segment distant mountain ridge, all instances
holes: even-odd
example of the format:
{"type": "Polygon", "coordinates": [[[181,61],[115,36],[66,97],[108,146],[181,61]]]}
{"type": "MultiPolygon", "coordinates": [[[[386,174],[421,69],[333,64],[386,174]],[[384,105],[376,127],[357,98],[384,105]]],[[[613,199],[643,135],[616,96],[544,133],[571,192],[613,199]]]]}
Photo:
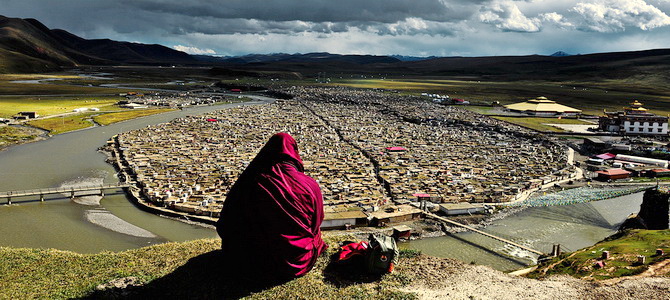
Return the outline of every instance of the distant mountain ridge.
{"type": "Polygon", "coordinates": [[[225,57],[217,57],[200,55],[195,57],[199,60],[203,61],[230,64],[244,64],[261,63],[284,62],[301,62],[305,63],[335,61],[362,64],[385,63],[395,63],[402,60],[388,56],[362,55],[351,55],[333,54],[325,52],[316,52],[303,54],[299,53],[293,54],[280,53],[268,54],[250,54],[241,56],[225,57]]]}
{"type": "Polygon", "coordinates": [[[415,56],[395,55],[391,55],[391,57],[395,58],[401,61],[418,61],[431,59],[440,58],[437,56],[433,56],[423,57],[415,56]]]}
{"type": "Polygon", "coordinates": [[[198,61],[188,54],[164,46],[114,41],[107,39],[87,40],[63,30],[55,29],[50,29],[37,20],[29,19],[11,18],[0,16],[0,73],[7,72],[40,72],[57,70],[63,67],[71,67],[84,64],[92,65],[121,64],[138,64],[151,65],[194,63],[198,61]]]}
{"type": "Polygon", "coordinates": [[[0,15],[0,73],[33,72],[43,72],[84,65],[174,65],[215,67],[212,73],[218,76],[272,76],[277,72],[300,78],[307,76],[340,76],[368,74],[378,76],[444,76],[490,80],[579,80],[626,79],[647,80],[653,84],[667,85],[670,80],[670,49],[573,55],[560,51],[549,55],[467,57],[430,57],[358,55],[333,54],[325,52],[288,54],[284,53],[266,54],[252,54],[234,57],[223,57],[192,55],[163,46],[100,39],[90,40],[79,37],[64,30],[48,28],[35,19],[8,18],[0,15]]]}
{"type": "Polygon", "coordinates": [[[557,51],[550,55],[550,56],[555,57],[561,57],[570,56],[573,54],[569,54],[563,51],[557,51]]]}

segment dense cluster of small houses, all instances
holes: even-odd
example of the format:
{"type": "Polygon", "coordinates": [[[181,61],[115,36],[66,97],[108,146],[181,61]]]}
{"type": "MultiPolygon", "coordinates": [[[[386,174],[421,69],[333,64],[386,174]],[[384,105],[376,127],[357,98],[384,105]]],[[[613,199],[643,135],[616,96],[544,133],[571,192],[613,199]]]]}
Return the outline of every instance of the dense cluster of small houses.
{"type": "Polygon", "coordinates": [[[118,135],[120,156],[130,167],[145,198],[157,205],[188,213],[217,217],[230,187],[269,137],[278,132],[288,132],[297,140],[307,173],[318,181],[322,189],[327,218],[373,218],[389,220],[400,216],[415,217],[419,210],[411,205],[419,196],[436,203],[479,202],[508,202],[519,193],[568,174],[567,149],[553,141],[528,130],[456,107],[437,104],[420,98],[379,91],[344,88],[316,88],[292,87],[283,91],[295,96],[290,100],[279,100],[272,104],[232,108],[205,115],[181,118],[170,122],[118,135]]]}
{"type": "Polygon", "coordinates": [[[119,95],[127,99],[117,102],[121,107],[130,109],[145,108],[152,106],[174,108],[174,109],[197,105],[211,105],[222,102],[229,103],[239,96],[226,95],[219,90],[215,89],[204,89],[200,90],[195,90],[180,92],[164,92],[148,94],[133,92],[124,93],[119,95]]]}

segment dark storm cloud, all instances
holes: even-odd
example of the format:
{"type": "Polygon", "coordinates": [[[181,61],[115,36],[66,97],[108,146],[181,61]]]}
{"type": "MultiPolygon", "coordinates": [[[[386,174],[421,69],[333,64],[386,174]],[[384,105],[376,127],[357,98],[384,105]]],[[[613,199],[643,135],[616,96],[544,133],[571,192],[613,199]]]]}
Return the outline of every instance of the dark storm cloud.
{"type": "Polygon", "coordinates": [[[414,0],[410,1],[404,0],[340,0],[336,1],[328,0],[285,0],[281,1],[263,0],[234,0],[218,1],[202,0],[194,1],[172,0],[123,0],[122,2],[130,8],[154,12],[158,11],[177,15],[199,17],[212,17],[222,19],[252,19],[281,22],[286,21],[301,21],[318,23],[323,22],[369,22],[394,23],[409,18],[419,18],[431,21],[440,21],[461,20],[469,17],[472,12],[476,11],[475,5],[486,1],[481,0],[469,1],[414,0]]]}
{"type": "Polygon", "coordinates": [[[478,10],[478,5],[487,1],[483,0],[416,0],[412,1],[400,0],[343,0],[335,1],[313,0],[308,1],[290,0],[277,1],[267,0],[188,1],[180,0],[127,0],[111,1],[89,0],[50,1],[26,0],[0,0],[4,10],[19,12],[32,11],[31,15],[14,14],[21,17],[35,17],[51,26],[62,27],[87,37],[93,37],[105,34],[127,35],[137,33],[176,35],[197,34],[293,34],[312,32],[325,34],[347,32],[354,29],[368,31],[373,34],[384,35],[419,34],[452,36],[459,23],[472,17],[478,10]]]}
{"type": "Polygon", "coordinates": [[[560,1],[538,0],[322,0],[111,0],[0,0],[0,14],[12,17],[36,18],[51,28],[61,28],[86,38],[105,38],[146,43],[158,43],[192,53],[236,55],[250,53],[327,51],[337,53],[427,55],[465,55],[549,54],[559,50],[577,53],[649,49],[670,47],[670,40],[666,38],[670,32],[670,0],[570,0],[560,1]]]}
{"type": "Polygon", "coordinates": [[[476,4],[486,1],[470,1],[418,0],[414,1],[396,0],[376,0],[366,1],[354,0],[326,1],[322,0],[310,1],[287,0],[281,1],[248,0],[216,1],[135,0],[121,1],[135,14],[149,14],[153,20],[160,19],[159,23],[169,24],[170,32],[180,34],[198,33],[209,34],[293,34],[305,32],[328,33],[348,32],[354,28],[381,35],[415,34],[420,33],[431,35],[452,35],[457,23],[469,19],[477,10],[476,4]]]}

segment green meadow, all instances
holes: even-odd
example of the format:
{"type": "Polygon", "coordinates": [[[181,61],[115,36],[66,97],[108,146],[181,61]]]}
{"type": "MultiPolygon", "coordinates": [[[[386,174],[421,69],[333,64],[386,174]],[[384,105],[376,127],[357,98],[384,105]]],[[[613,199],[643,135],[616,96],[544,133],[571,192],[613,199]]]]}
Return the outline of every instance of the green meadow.
{"type": "Polygon", "coordinates": [[[103,125],[107,125],[136,118],[146,116],[172,111],[174,109],[147,109],[145,110],[135,110],[115,112],[102,114],[93,116],[93,120],[99,124],[103,125]]]}
{"type": "Polygon", "coordinates": [[[53,135],[86,128],[93,126],[93,123],[89,120],[94,113],[80,113],[76,114],[64,116],[48,118],[29,121],[26,123],[31,126],[49,131],[53,135]]]}
{"type": "Polygon", "coordinates": [[[114,110],[119,109],[114,106],[121,98],[117,96],[15,96],[0,96],[0,117],[5,118],[9,118],[21,111],[35,111],[41,116],[47,116],[72,112],[75,108],[98,108],[102,110],[114,110]]]}

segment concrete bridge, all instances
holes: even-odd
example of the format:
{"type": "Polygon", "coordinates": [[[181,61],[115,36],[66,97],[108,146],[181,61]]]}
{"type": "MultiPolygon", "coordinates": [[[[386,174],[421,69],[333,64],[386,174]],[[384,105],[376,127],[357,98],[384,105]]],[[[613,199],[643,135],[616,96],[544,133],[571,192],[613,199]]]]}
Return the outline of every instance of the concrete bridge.
{"type": "Polygon", "coordinates": [[[4,198],[7,199],[7,204],[12,204],[12,198],[36,196],[39,196],[40,201],[45,201],[45,195],[51,195],[56,194],[67,195],[71,198],[75,198],[75,193],[92,192],[88,195],[99,195],[104,196],[104,191],[111,189],[121,189],[130,187],[130,183],[116,183],[114,184],[91,185],[83,186],[39,189],[15,191],[0,192],[0,199],[4,198]]]}

